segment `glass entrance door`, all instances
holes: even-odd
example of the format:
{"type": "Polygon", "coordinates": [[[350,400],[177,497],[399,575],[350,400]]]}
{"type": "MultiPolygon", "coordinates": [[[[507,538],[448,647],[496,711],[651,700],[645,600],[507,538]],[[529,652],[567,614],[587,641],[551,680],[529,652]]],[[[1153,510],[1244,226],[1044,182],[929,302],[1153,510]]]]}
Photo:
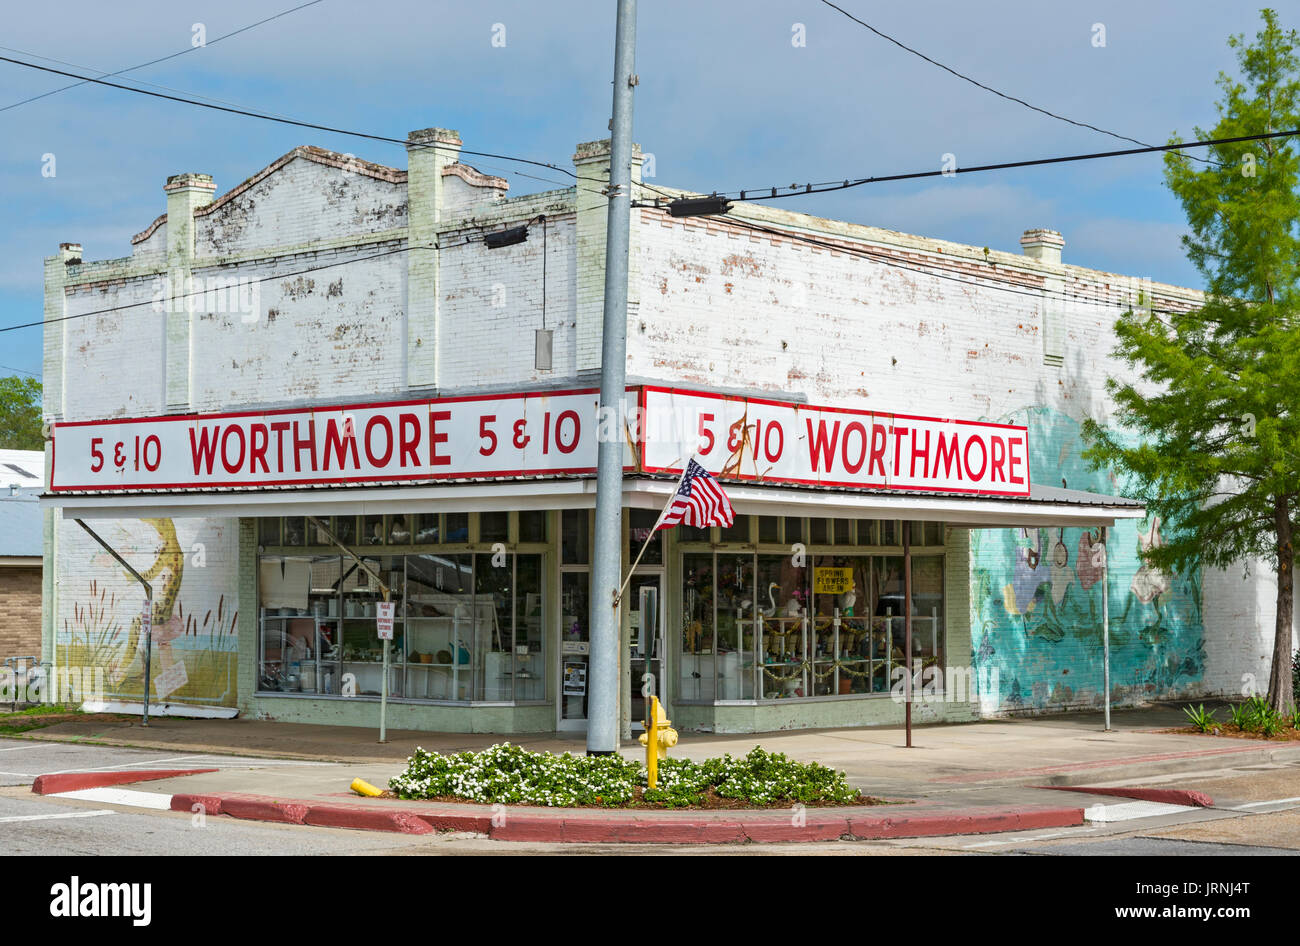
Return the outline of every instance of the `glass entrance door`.
{"type": "Polygon", "coordinates": [[[628,677],[631,728],[635,731],[643,731],[649,695],[658,695],[662,702],[665,697],[664,654],[664,606],[662,574],[658,572],[634,573],[623,599],[628,610],[629,642],[628,654],[630,673],[628,677]]]}

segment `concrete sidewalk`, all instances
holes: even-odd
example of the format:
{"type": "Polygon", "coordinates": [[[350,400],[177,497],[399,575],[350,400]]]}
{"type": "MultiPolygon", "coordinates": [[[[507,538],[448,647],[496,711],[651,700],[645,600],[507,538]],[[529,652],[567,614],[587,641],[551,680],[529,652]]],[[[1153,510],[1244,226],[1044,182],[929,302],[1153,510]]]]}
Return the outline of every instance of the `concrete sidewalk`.
{"type": "MultiPolygon", "coordinates": [[[[697,759],[729,753],[739,755],[758,745],[802,761],[815,761],[846,771],[850,783],[868,795],[917,799],[993,792],[1012,798],[1005,790],[1015,786],[1091,784],[1300,756],[1300,743],[1280,743],[1163,732],[1186,722],[1179,707],[1156,706],[1112,713],[1113,732],[1102,732],[1102,715],[1090,713],[916,728],[913,749],[904,748],[904,733],[898,728],[803,730],[747,735],[683,733],[673,755],[697,759]]],[[[585,752],[584,737],[552,734],[536,735],[450,734],[390,730],[388,744],[377,744],[377,730],[242,719],[222,720],[152,719],[148,727],[90,717],[30,732],[26,738],[143,748],[179,753],[225,753],[245,756],[335,762],[383,787],[418,746],[443,753],[481,749],[504,740],[535,750],[585,752]]],[[[625,755],[639,757],[642,751],[634,741],[621,747],[625,755]]]]}
{"type": "MultiPolygon", "coordinates": [[[[1103,733],[1099,714],[1081,714],[917,728],[909,750],[901,730],[877,728],[791,731],[756,735],[684,734],[673,755],[698,759],[729,753],[739,756],[755,746],[845,770],[852,785],[866,794],[898,804],[849,808],[809,808],[795,825],[789,808],[758,811],[565,810],[362,799],[347,790],[354,777],[384,788],[417,746],[443,753],[486,748],[507,736],[390,732],[388,744],[378,745],[375,730],[248,720],[154,719],[149,726],[89,717],[34,731],[27,739],[141,747],[165,754],[153,764],[194,766],[194,754],[229,754],[245,757],[243,764],[146,782],[141,789],[171,799],[172,809],[269,821],[422,833],[437,830],[471,830],[502,840],[716,842],[902,837],[1002,831],[1080,825],[1085,806],[1114,798],[1050,790],[1042,786],[1083,786],[1268,762],[1300,761],[1300,745],[1164,732],[1183,723],[1181,708],[1156,706],[1112,714],[1113,731],[1103,733]]],[[[509,737],[509,741],[536,750],[584,752],[583,738],[551,735],[509,737]]],[[[620,751],[637,758],[643,750],[632,742],[620,751]]],[[[1176,778],[1161,784],[1177,789],[1176,778]]]]}

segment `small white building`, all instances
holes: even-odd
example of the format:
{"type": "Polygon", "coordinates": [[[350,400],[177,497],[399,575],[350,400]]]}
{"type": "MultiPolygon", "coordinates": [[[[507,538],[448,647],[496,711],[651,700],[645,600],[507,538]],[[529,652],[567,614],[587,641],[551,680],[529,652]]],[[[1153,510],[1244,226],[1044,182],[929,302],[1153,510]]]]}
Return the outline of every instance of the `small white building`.
{"type": "MultiPolygon", "coordinates": [[[[71,519],[82,518],[153,585],[153,698],[234,707],[254,717],[372,725],[381,681],[375,614],[385,586],[397,604],[389,725],[417,729],[508,732],[585,728],[587,626],[606,216],[607,144],[581,144],[573,158],[576,186],[522,197],[458,160],[458,134],[432,128],[410,134],[405,171],[301,146],[217,198],[210,176],[183,173],[166,181],[166,212],[135,237],[132,257],[89,262],[74,243],[46,261],[45,410],[53,426],[45,648],[61,666],[103,666],[112,699],[140,698],[141,587],[71,519]],[[527,227],[493,247],[484,235],[527,227]]],[[[722,732],[897,722],[904,633],[904,534],[912,573],[913,661],[922,668],[916,718],[925,721],[1101,705],[1100,526],[1112,524],[1109,580],[1114,703],[1239,692],[1243,673],[1267,679],[1272,599],[1265,582],[1207,570],[1168,576],[1142,566],[1137,553],[1161,533],[1115,481],[1081,461],[1080,421],[1108,416],[1103,381],[1127,370],[1111,357],[1113,319],[1128,305],[1194,308],[1197,292],[1068,265],[1059,233],[1027,230],[1020,254],[986,250],[739,202],[726,217],[675,218],[653,204],[671,188],[641,189],[638,157],[627,324],[628,415],[612,432],[625,440],[625,568],[649,540],[623,611],[623,731],[642,717],[641,675],[652,671],[677,726],[722,732]],[[650,531],[695,444],[741,514],[732,529],[650,531]]]]}

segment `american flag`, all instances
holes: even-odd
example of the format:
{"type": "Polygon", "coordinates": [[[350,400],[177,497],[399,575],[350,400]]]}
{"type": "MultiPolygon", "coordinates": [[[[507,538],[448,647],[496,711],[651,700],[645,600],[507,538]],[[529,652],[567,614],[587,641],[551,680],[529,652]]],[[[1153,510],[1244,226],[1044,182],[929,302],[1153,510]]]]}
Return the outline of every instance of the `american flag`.
{"type": "Polygon", "coordinates": [[[688,462],[675,494],[661,516],[655,530],[669,528],[683,523],[690,526],[705,527],[715,525],[730,527],[734,524],[735,512],[729,500],[714,477],[693,459],[688,462]]]}

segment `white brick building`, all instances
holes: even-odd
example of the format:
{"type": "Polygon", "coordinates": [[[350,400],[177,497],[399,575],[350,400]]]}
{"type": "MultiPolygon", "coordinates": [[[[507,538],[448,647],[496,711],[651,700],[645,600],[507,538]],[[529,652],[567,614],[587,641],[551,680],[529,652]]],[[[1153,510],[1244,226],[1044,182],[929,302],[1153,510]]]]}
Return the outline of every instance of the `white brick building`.
{"type": "MultiPolygon", "coordinates": [[[[166,181],[167,212],[135,237],[132,257],[91,263],[74,243],[46,261],[45,413],[56,425],[49,466],[63,512],[47,517],[45,652],[59,664],[105,666],[113,699],[139,698],[140,587],[69,518],[82,516],[154,584],[154,698],[223,705],[260,717],[367,725],[377,720],[376,603],[385,584],[398,604],[389,725],[462,731],[545,731],[585,726],[587,577],[601,327],[608,148],[600,142],[577,147],[577,186],[511,199],[505,182],[458,162],[459,135],[434,128],[411,134],[405,171],[301,146],[218,198],[209,176],[183,173],[166,181]],[[490,250],[482,235],[525,224],[526,241],[490,250]],[[550,368],[535,363],[535,332],[551,331],[550,368]]],[[[1110,357],[1114,316],[1140,298],[1163,310],[1195,306],[1197,292],[1062,264],[1060,235],[1028,230],[1021,256],[743,204],[723,218],[675,218],[652,205],[658,186],[634,209],[627,327],[629,400],[659,418],[670,406],[691,430],[658,447],[629,434],[625,568],[676,482],[674,475],[706,415],[737,451],[718,443],[701,461],[723,479],[740,515],[733,530],[661,532],[637,572],[623,616],[623,730],[641,717],[640,673],[653,670],[678,726],[735,731],[898,722],[892,670],[903,657],[902,533],[912,540],[914,656],[924,667],[920,720],[1101,704],[1100,591],[1088,529],[1112,521],[1110,589],[1113,701],[1238,693],[1245,673],[1267,678],[1273,601],[1262,571],[1164,576],[1141,567],[1137,550],[1160,531],[1130,504],[1077,493],[1122,494],[1122,486],[1081,462],[1080,421],[1107,416],[1103,380],[1126,369],[1110,357]],[[873,477],[875,441],[932,423],[894,415],[984,422],[943,428],[980,441],[982,483],[910,491],[901,472],[873,477]],[[813,418],[845,420],[843,439],[817,459],[813,418]],[[661,603],[648,659],[634,651],[649,600],[661,603]],[[1034,485],[1013,486],[1016,462],[1028,462],[1034,485]],[[996,430],[1008,431],[1009,458],[997,455],[996,430]]],[[[912,468],[941,464],[912,440],[912,468]]],[[[887,456],[907,464],[898,438],[887,456]]]]}

